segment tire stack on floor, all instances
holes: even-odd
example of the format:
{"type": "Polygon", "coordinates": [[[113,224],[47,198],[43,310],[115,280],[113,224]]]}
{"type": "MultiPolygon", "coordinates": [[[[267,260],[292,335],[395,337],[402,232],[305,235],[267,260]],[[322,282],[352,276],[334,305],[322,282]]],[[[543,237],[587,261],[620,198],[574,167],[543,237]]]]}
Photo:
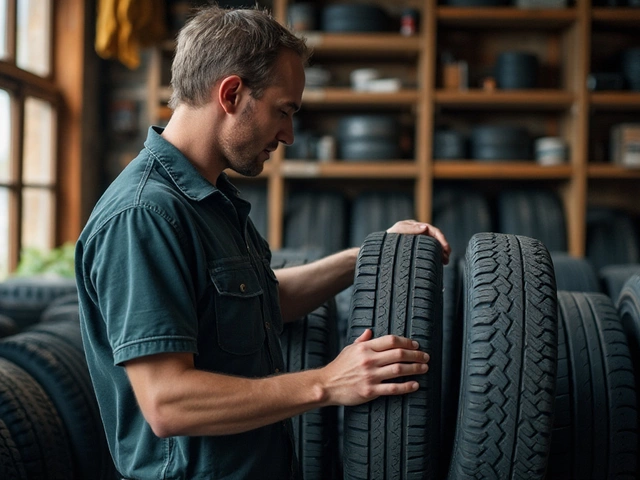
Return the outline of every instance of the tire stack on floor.
{"type": "Polygon", "coordinates": [[[379,233],[367,237],[358,260],[348,334],[350,343],[366,328],[372,328],[376,337],[391,333],[418,338],[422,349],[432,354],[429,373],[422,378],[418,392],[402,397],[380,399],[345,411],[344,436],[344,479],[445,479],[480,478],[487,479],[546,478],[565,479],[638,478],[638,379],[640,323],[640,275],[632,276],[623,287],[618,306],[606,295],[598,292],[556,291],[554,263],[543,242],[523,236],[489,233],[473,235],[463,260],[441,269],[438,246],[434,240],[379,233]],[[451,290],[455,293],[442,296],[443,279],[451,290]],[[447,384],[444,373],[455,378],[447,384]]]}
{"type": "Polygon", "coordinates": [[[19,313],[20,326],[0,340],[0,478],[9,480],[52,479],[114,479],[115,472],[109,453],[84,354],[80,332],[77,292],[73,281],[30,278],[0,283],[2,302],[0,309],[8,315],[19,313]]]}

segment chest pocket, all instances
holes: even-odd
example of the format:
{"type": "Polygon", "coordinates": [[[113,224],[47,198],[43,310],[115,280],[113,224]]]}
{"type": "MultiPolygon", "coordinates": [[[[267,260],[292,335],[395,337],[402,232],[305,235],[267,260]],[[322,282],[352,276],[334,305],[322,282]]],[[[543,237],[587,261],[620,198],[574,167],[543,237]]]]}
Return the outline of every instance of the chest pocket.
{"type": "Polygon", "coordinates": [[[218,341],[221,349],[229,353],[240,355],[247,355],[257,352],[262,346],[265,340],[265,335],[262,317],[262,305],[263,291],[257,276],[249,263],[215,268],[210,270],[210,276],[216,290],[215,306],[218,341]]]}

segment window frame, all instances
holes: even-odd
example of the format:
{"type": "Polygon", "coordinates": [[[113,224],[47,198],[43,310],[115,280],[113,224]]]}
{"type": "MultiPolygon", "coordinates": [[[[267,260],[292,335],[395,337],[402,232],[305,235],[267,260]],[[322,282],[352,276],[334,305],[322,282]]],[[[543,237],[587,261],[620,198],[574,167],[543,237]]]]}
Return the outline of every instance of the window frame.
{"type": "Polygon", "coordinates": [[[53,247],[77,239],[83,222],[82,213],[87,208],[83,203],[82,171],[83,114],[86,109],[83,104],[86,87],[84,80],[85,63],[91,59],[86,54],[91,47],[87,33],[92,28],[86,28],[94,10],[82,0],[51,0],[49,22],[49,43],[50,67],[48,75],[43,77],[17,67],[17,0],[7,0],[7,58],[0,58],[0,88],[9,92],[10,97],[12,130],[10,140],[11,171],[8,183],[0,180],[0,185],[9,191],[9,272],[14,271],[18,264],[22,240],[22,193],[24,188],[34,187],[50,190],[53,194],[51,238],[48,243],[53,247]],[[25,101],[28,96],[45,101],[51,105],[54,117],[52,150],[53,172],[51,183],[25,183],[22,179],[25,101]]]}

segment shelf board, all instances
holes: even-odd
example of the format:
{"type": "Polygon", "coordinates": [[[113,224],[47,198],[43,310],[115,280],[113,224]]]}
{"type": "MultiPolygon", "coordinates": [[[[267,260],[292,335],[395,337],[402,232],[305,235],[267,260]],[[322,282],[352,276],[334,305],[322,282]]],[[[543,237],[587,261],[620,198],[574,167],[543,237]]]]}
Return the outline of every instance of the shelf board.
{"type": "Polygon", "coordinates": [[[624,91],[604,91],[600,92],[591,92],[589,95],[590,103],[592,107],[604,110],[638,110],[640,107],[640,92],[624,91]]]}
{"type": "Polygon", "coordinates": [[[592,8],[592,20],[594,24],[605,26],[613,26],[632,27],[637,28],[640,23],[640,9],[636,8],[610,7],[609,8],[604,7],[600,8],[592,8]]]}
{"type": "Polygon", "coordinates": [[[596,179],[614,179],[618,180],[625,179],[640,179],[640,168],[626,167],[619,165],[614,165],[606,163],[593,163],[587,165],[587,171],[589,178],[596,179]]]}
{"type": "Polygon", "coordinates": [[[303,106],[318,108],[326,107],[330,108],[340,106],[371,106],[369,105],[394,107],[401,106],[412,106],[417,104],[419,97],[419,91],[411,89],[405,89],[394,92],[385,93],[369,92],[362,92],[347,88],[325,88],[317,89],[306,89],[303,94],[303,106]]]}
{"type": "Polygon", "coordinates": [[[438,179],[494,179],[517,180],[538,180],[569,179],[572,173],[571,165],[547,166],[542,166],[530,161],[500,161],[492,162],[472,160],[451,160],[441,161],[435,160],[434,165],[434,177],[438,179]]]}
{"type": "Polygon", "coordinates": [[[288,178],[335,178],[358,179],[378,179],[382,178],[405,179],[414,179],[418,173],[418,168],[416,162],[404,160],[372,161],[361,161],[357,162],[349,161],[316,162],[292,160],[285,160],[281,166],[283,175],[288,178]]]}
{"type": "Polygon", "coordinates": [[[497,27],[501,28],[552,29],[558,29],[569,26],[577,20],[577,12],[575,8],[552,9],[521,9],[513,7],[485,7],[475,8],[440,6],[437,10],[438,23],[449,26],[493,28],[497,27]]]}
{"type": "Polygon", "coordinates": [[[399,55],[404,58],[417,56],[420,51],[420,36],[403,36],[397,33],[367,33],[349,34],[314,32],[301,32],[307,40],[307,45],[313,48],[314,54],[324,55],[361,56],[373,55],[380,57],[386,54],[395,56],[399,55]]]}
{"type": "Polygon", "coordinates": [[[573,93],[561,90],[541,89],[513,90],[502,90],[488,91],[475,89],[464,91],[440,89],[435,92],[435,103],[442,106],[470,109],[484,108],[497,109],[519,109],[523,108],[530,109],[560,110],[571,107],[575,99],[573,93]]]}

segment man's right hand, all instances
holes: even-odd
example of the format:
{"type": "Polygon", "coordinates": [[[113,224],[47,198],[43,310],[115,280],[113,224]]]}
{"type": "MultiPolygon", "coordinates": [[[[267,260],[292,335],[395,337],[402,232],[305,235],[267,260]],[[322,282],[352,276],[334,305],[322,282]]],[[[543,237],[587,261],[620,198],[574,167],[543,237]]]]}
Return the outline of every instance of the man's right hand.
{"type": "Polygon", "coordinates": [[[361,404],[383,395],[399,395],[413,392],[420,388],[416,380],[399,383],[385,381],[399,377],[423,374],[428,371],[429,355],[419,350],[418,343],[407,338],[389,335],[374,339],[372,331],[368,328],[354,343],[344,348],[335,360],[322,369],[323,386],[328,397],[326,404],[351,406],[361,404]]]}

